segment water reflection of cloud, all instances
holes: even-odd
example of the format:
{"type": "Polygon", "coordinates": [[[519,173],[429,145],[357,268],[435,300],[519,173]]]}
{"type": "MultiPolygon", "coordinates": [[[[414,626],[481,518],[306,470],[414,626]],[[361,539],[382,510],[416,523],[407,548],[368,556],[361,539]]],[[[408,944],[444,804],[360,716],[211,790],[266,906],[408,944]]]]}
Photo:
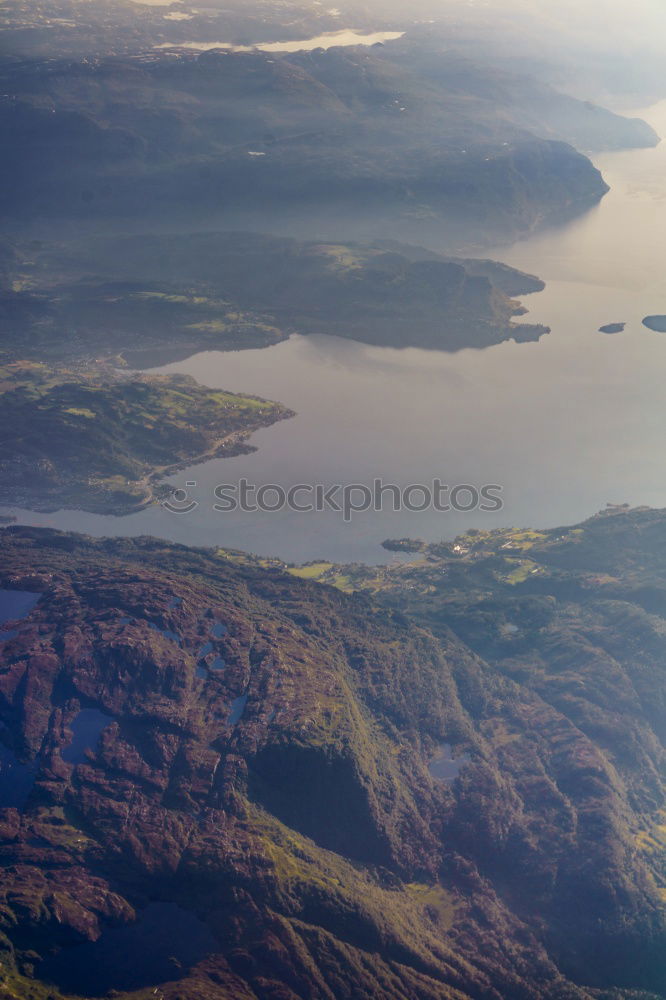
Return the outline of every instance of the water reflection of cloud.
{"type": "Polygon", "coordinates": [[[356,341],[324,335],[313,335],[308,337],[299,337],[299,354],[304,362],[309,362],[312,358],[351,376],[377,375],[381,374],[400,378],[407,377],[406,371],[417,372],[434,382],[446,381],[452,384],[462,384],[465,380],[463,373],[455,362],[455,356],[469,353],[464,351],[454,353],[416,348],[393,348],[364,344],[356,341]]]}

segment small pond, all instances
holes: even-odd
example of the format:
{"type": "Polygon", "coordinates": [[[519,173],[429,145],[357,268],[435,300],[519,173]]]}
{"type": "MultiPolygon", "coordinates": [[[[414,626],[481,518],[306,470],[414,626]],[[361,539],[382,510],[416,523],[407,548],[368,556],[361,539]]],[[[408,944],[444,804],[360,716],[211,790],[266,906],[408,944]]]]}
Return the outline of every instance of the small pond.
{"type": "Polygon", "coordinates": [[[232,704],[230,713],[226,723],[231,726],[235,726],[242,718],[247,704],[248,698],[246,694],[235,699],[232,704]]]}
{"type": "Polygon", "coordinates": [[[454,758],[451,745],[445,743],[440,746],[429,764],[429,772],[431,776],[437,780],[448,782],[455,780],[458,776],[463,766],[471,761],[469,754],[463,754],[458,758],[454,758]]]}
{"type": "Polygon", "coordinates": [[[87,708],[80,710],[71,724],[72,740],[70,744],[62,750],[62,760],[75,765],[83,763],[87,760],[87,751],[95,750],[99,742],[102,732],[110,723],[114,721],[112,717],[96,709],[87,708]]]}
{"type": "Polygon", "coordinates": [[[60,991],[93,997],[105,996],[112,990],[132,990],[179,978],[190,968],[216,949],[216,942],[207,926],[194,915],[172,903],[150,903],[135,923],[106,930],[96,942],[89,942],[65,949],[41,963],[38,974],[45,981],[55,983],[60,991]]]}
{"type": "Polygon", "coordinates": [[[13,807],[19,809],[23,808],[34,785],[38,767],[37,761],[21,764],[12,750],[0,743],[0,807],[5,808],[13,807]]]}
{"type": "MultiPolygon", "coordinates": [[[[0,626],[6,622],[27,617],[39,601],[41,594],[31,592],[6,589],[0,589],[0,626]]],[[[7,641],[18,634],[17,630],[0,630],[0,643],[7,641]]]]}

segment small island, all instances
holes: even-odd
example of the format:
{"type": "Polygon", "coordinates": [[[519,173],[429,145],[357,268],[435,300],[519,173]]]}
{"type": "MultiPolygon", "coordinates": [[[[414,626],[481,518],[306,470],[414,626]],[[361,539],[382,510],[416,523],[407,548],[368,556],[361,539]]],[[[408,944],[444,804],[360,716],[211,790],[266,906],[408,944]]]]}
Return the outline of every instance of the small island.
{"type": "Polygon", "coordinates": [[[400,539],[386,539],[381,544],[384,549],[391,552],[414,553],[423,551],[427,547],[427,543],[423,539],[402,538],[400,539]]]}
{"type": "Polygon", "coordinates": [[[658,332],[666,333],[666,315],[652,315],[644,318],[642,322],[648,329],[658,332]]]}
{"type": "Polygon", "coordinates": [[[599,332],[606,334],[614,334],[623,332],[626,326],[626,322],[615,322],[600,327],[599,332]]]}
{"type": "Polygon", "coordinates": [[[1,503],[48,511],[68,507],[99,513],[120,515],[134,512],[159,498],[167,489],[160,481],[181,468],[217,457],[238,455],[253,450],[245,441],[252,432],[294,414],[279,403],[204,387],[188,376],[154,376],[127,374],[105,365],[68,367],[21,361],[0,366],[0,422],[13,431],[0,442],[1,503]]]}

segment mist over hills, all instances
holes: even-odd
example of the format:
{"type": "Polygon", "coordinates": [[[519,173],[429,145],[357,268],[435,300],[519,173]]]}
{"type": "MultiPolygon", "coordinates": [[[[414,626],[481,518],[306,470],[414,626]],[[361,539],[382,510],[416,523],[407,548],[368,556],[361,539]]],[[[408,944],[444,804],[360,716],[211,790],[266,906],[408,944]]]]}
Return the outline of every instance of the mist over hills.
{"type": "Polygon", "coordinates": [[[660,0],[636,0],[630,10],[617,0],[552,3],[548,0],[416,0],[407,5],[399,0],[342,0],[334,7],[302,0],[209,0],[204,7],[189,0],[166,0],[158,4],[136,0],[6,0],[0,32],[5,53],[22,58],[83,57],[93,59],[143,53],[160,44],[216,40],[242,45],[310,37],[351,27],[361,31],[426,30],[431,38],[438,38],[445,49],[503,70],[528,74],[576,97],[628,108],[642,107],[666,93],[666,82],[660,42],[666,28],[666,20],[660,0]]]}
{"type": "Polygon", "coordinates": [[[3,63],[0,133],[8,153],[3,164],[3,212],[18,225],[58,225],[70,218],[83,227],[101,219],[115,228],[185,224],[264,228],[278,225],[303,235],[403,237],[416,242],[420,233],[448,248],[511,238],[555,214],[579,211],[599,199],[607,189],[598,171],[569,142],[591,149],[652,144],[658,140],[650,127],[567,97],[525,78],[486,68],[445,52],[418,37],[375,48],[337,48],[297,54],[211,52],[100,60],[3,63]]]}

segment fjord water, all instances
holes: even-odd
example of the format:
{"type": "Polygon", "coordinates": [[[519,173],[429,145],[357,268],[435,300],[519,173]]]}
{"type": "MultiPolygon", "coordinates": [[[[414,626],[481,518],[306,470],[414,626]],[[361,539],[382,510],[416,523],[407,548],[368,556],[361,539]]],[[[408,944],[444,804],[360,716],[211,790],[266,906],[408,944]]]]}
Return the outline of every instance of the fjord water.
{"type": "Polygon", "coordinates": [[[308,52],[318,49],[326,49],[342,46],[370,46],[401,38],[405,32],[383,31],[366,33],[347,29],[323,34],[309,39],[260,43],[249,45],[236,45],[232,43],[216,41],[199,42],[195,41],[161,43],[155,46],[156,49],[184,49],[196,51],[207,51],[217,49],[235,52],[251,52],[257,50],[269,53],[294,52],[308,52]]]}
{"type": "MultiPolygon", "coordinates": [[[[71,512],[48,515],[20,512],[20,520],[99,534],[154,534],[188,544],[235,547],[296,561],[324,558],[375,563],[389,558],[379,544],[386,537],[450,538],[471,527],[544,526],[576,522],[612,502],[666,506],[666,466],[663,445],[666,422],[666,336],[641,326],[644,315],[666,312],[666,145],[657,148],[608,154],[594,158],[612,189],[602,202],[577,220],[549,228],[512,247],[498,248],[486,254],[543,277],[547,290],[524,299],[529,321],[546,323],[553,331],[538,343],[507,343],[481,351],[467,350],[455,354],[377,348],[329,337],[296,337],[271,349],[233,353],[208,352],[159,370],[189,373],[202,383],[280,400],[299,414],[253,436],[253,455],[210,462],[173,477],[174,485],[197,481],[188,493],[200,504],[191,514],[172,514],[157,505],[125,519],[71,512]],[[254,483],[370,483],[377,477],[399,485],[430,482],[437,476],[446,483],[500,484],[504,491],[504,509],[497,513],[384,512],[359,514],[347,525],[337,513],[217,513],[212,490],[217,483],[236,483],[242,476],[254,483]],[[606,336],[597,328],[613,322],[626,322],[625,332],[606,336]]],[[[666,136],[666,101],[642,114],[666,136]]]]}

